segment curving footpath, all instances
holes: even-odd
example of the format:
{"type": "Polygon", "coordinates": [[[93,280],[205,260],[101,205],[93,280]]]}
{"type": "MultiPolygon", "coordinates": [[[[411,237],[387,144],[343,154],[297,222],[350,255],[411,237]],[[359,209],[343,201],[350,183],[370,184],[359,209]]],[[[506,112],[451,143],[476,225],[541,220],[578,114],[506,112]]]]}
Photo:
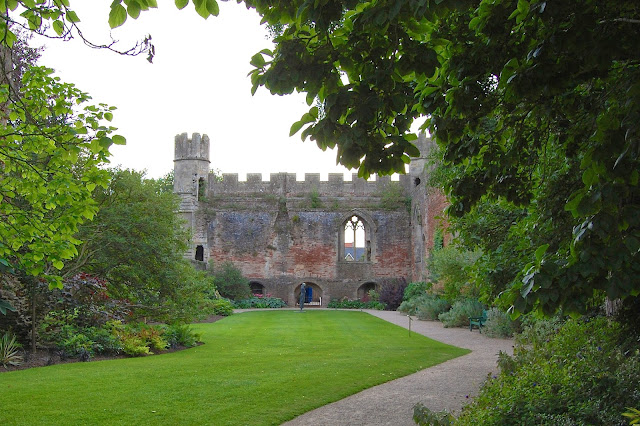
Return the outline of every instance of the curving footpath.
{"type": "MultiPolygon", "coordinates": [[[[470,332],[468,328],[444,328],[440,322],[412,320],[411,330],[435,340],[456,346],[473,350],[468,354],[405,377],[374,387],[306,413],[284,424],[293,426],[298,425],[391,425],[395,426],[415,425],[412,419],[414,404],[421,402],[433,411],[446,410],[453,413],[458,412],[478,391],[488,374],[497,372],[497,354],[501,351],[512,354],[513,350],[513,340],[489,338],[476,331],[470,332]]],[[[404,314],[393,311],[381,311],[367,310],[367,313],[408,329],[410,319],[404,314]]]]}

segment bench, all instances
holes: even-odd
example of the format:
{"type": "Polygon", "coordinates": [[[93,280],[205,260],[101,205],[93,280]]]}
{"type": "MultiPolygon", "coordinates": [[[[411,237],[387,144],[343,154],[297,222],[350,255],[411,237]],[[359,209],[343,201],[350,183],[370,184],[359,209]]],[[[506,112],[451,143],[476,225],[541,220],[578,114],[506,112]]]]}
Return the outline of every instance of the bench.
{"type": "Polygon", "coordinates": [[[484,325],[484,324],[487,320],[487,311],[483,309],[482,316],[474,317],[469,317],[470,329],[471,332],[472,330],[475,325],[478,329],[481,334],[481,329],[484,325]]]}

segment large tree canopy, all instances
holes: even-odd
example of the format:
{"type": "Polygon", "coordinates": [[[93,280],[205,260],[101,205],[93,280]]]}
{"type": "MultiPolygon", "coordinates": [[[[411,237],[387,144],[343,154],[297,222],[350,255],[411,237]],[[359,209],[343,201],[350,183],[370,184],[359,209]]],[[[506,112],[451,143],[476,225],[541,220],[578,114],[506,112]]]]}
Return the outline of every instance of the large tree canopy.
{"type": "MultiPolygon", "coordinates": [[[[425,117],[424,127],[441,146],[443,165],[455,171],[444,185],[451,201],[450,214],[461,217],[480,203],[499,202],[527,208],[529,220],[522,233],[536,234],[542,225],[550,239],[531,238],[530,263],[502,294],[502,300],[521,312],[536,310],[548,313],[560,308],[579,313],[597,291],[612,298],[637,296],[640,291],[638,252],[640,248],[639,181],[640,123],[640,6],[636,0],[615,1],[439,0],[237,0],[258,11],[274,30],[276,48],[256,54],[251,60],[255,68],[251,75],[254,90],[262,85],[275,94],[306,92],[310,110],[290,129],[314,140],[321,149],[336,147],[340,163],[359,169],[359,174],[403,172],[405,163],[417,153],[410,128],[416,118],[425,117]]],[[[22,5],[46,4],[53,13],[29,12],[52,22],[57,34],[65,34],[66,22],[77,22],[66,1],[21,1],[22,5]]],[[[157,3],[153,0],[115,0],[108,21],[114,27],[157,3]]],[[[218,13],[216,0],[193,0],[196,11],[205,18],[218,13]]],[[[28,19],[33,28],[42,29],[42,20],[28,19]]],[[[189,0],[176,0],[176,7],[187,7],[189,0]]],[[[10,9],[19,2],[5,2],[10,9]]]]}

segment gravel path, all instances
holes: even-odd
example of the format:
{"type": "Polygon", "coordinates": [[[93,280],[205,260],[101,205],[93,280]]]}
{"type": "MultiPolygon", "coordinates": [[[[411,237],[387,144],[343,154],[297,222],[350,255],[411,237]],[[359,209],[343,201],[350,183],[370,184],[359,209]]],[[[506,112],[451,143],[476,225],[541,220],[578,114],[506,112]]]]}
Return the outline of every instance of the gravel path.
{"type": "MultiPolygon", "coordinates": [[[[454,359],[416,373],[363,391],[354,395],[304,414],[285,424],[292,425],[391,425],[395,426],[415,425],[412,419],[413,407],[417,402],[421,402],[430,409],[437,411],[445,409],[453,413],[457,412],[476,394],[488,374],[497,372],[497,355],[500,350],[511,354],[513,350],[511,339],[500,339],[488,338],[475,330],[471,332],[465,328],[444,328],[440,322],[413,320],[411,326],[411,330],[444,343],[473,350],[469,354],[454,359]]],[[[406,315],[393,311],[371,311],[366,312],[407,329],[410,321],[406,315]]]]}

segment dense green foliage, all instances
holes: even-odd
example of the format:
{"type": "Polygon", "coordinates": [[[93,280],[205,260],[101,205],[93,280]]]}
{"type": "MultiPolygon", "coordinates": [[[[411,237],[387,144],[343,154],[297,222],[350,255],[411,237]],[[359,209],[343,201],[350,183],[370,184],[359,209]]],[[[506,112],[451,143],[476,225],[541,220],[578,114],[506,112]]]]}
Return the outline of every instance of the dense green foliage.
{"type": "Polygon", "coordinates": [[[520,330],[520,320],[512,320],[509,315],[499,309],[494,307],[487,311],[487,320],[484,324],[482,331],[485,334],[490,337],[505,338],[509,338],[514,336],[514,334],[520,330]]]}
{"type": "Polygon", "coordinates": [[[197,347],[160,356],[62,365],[0,374],[0,423],[5,424],[113,424],[115,419],[124,424],[150,423],[165,424],[210,424],[241,425],[261,423],[280,424],[310,410],[376,385],[410,374],[468,352],[413,334],[409,336],[406,330],[364,313],[345,311],[310,311],[303,315],[290,311],[259,311],[230,316],[218,322],[191,326],[199,333],[204,344],[197,347]],[[256,396],[269,403],[256,403],[256,396]]]}
{"type": "Polygon", "coordinates": [[[164,191],[162,182],[144,178],[144,174],[136,171],[115,169],[110,171],[111,181],[106,189],[97,188],[93,196],[100,206],[98,213],[92,222],[82,226],[78,237],[84,241],[79,255],[69,267],[68,271],[81,270],[89,272],[105,279],[110,297],[128,301],[133,318],[150,316],[159,320],[190,320],[199,315],[205,293],[215,288],[212,280],[203,271],[196,271],[182,255],[187,247],[188,236],[179,216],[174,213],[178,207],[178,199],[173,193],[164,191]]]}
{"type": "Polygon", "coordinates": [[[449,311],[439,314],[438,319],[443,323],[444,327],[454,327],[469,326],[469,317],[477,317],[481,316],[484,308],[482,304],[477,300],[464,298],[465,299],[460,299],[454,303],[449,311]]]}
{"type": "Polygon", "coordinates": [[[422,296],[426,294],[428,290],[432,288],[432,283],[420,282],[412,282],[407,285],[404,291],[403,296],[403,301],[407,301],[416,297],[422,296]]]}
{"type": "Polygon", "coordinates": [[[88,325],[78,322],[78,313],[76,309],[74,312],[54,311],[46,315],[40,326],[41,330],[40,336],[44,344],[59,350],[62,358],[79,358],[86,361],[96,355],[118,355],[122,353],[131,356],[153,355],[153,351],[163,351],[171,347],[183,346],[188,347],[195,346],[199,337],[186,325],[175,324],[170,326],[155,324],[136,323],[124,324],[118,320],[112,320],[100,325],[88,325]]]}
{"type": "Polygon", "coordinates": [[[404,312],[410,315],[416,315],[419,319],[426,320],[437,320],[439,314],[448,311],[452,305],[449,302],[436,294],[430,293],[426,293],[424,294],[416,295],[403,302],[398,308],[398,311],[404,312]]]}
{"type": "Polygon", "coordinates": [[[234,306],[232,302],[227,299],[223,298],[217,298],[210,301],[209,304],[211,308],[211,312],[213,315],[226,316],[233,314],[233,310],[234,306]]]}
{"type": "Polygon", "coordinates": [[[233,307],[241,309],[260,308],[281,308],[286,307],[286,303],[282,299],[268,295],[264,296],[260,295],[254,295],[251,297],[246,299],[242,299],[233,301],[233,307]]]}
{"type": "Polygon", "coordinates": [[[622,414],[627,408],[640,406],[640,353],[637,346],[632,351],[625,353],[617,346],[620,337],[618,324],[604,318],[596,318],[588,320],[569,321],[565,324],[538,325],[525,331],[519,339],[513,358],[503,354],[500,363],[502,372],[486,384],[477,398],[466,408],[456,424],[467,425],[523,424],[592,424],[623,425],[627,423],[622,414]]]}
{"type": "Polygon", "coordinates": [[[447,300],[434,295],[418,298],[416,301],[416,310],[415,315],[422,320],[437,320],[441,314],[450,310],[452,305],[447,300]]]}
{"type": "Polygon", "coordinates": [[[469,297],[475,297],[479,294],[477,288],[472,281],[472,275],[471,270],[480,255],[479,251],[471,251],[458,249],[455,245],[450,245],[446,247],[432,252],[429,259],[430,280],[437,282],[443,287],[443,297],[452,303],[461,295],[469,297]]]}
{"type": "Polygon", "coordinates": [[[366,309],[385,310],[385,304],[381,302],[373,300],[363,301],[364,300],[331,299],[327,306],[328,308],[339,309],[366,309]]]}
{"type": "MultiPolygon", "coordinates": [[[[112,143],[124,144],[124,137],[110,134],[116,129],[104,123],[112,120],[114,108],[103,105],[87,105],[90,97],[73,86],[51,76],[52,70],[28,64],[18,87],[0,82],[0,264],[28,275],[47,278],[53,287],[61,285],[59,273],[65,262],[77,255],[78,240],[76,233],[81,224],[94,217],[98,207],[91,194],[96,187],[106,187],[109,176],[100,166],[107,161],[112,143]]],[[[11,52],[0,45],[0,55],[4,55],[4,62],[9,60],[11,52]]]]}
{"type": "Polygon", "coordinates": [[[414,407],[413,419],[418,426],[447,426],[455,424],[455,419],[452,414],[451,414],[445,410],[441,411],[432,411],[421,403],[417,403],[414,407]]]}
{"type": "Polygon", "coordinates": [[[248,279],[242,276],[242,272],[231,261],[227,261],[219,265],[210,264],[212,277],[219,294],[223,297],[235,300],[245,299],[251,295],[251,291],[248,279]]]}

